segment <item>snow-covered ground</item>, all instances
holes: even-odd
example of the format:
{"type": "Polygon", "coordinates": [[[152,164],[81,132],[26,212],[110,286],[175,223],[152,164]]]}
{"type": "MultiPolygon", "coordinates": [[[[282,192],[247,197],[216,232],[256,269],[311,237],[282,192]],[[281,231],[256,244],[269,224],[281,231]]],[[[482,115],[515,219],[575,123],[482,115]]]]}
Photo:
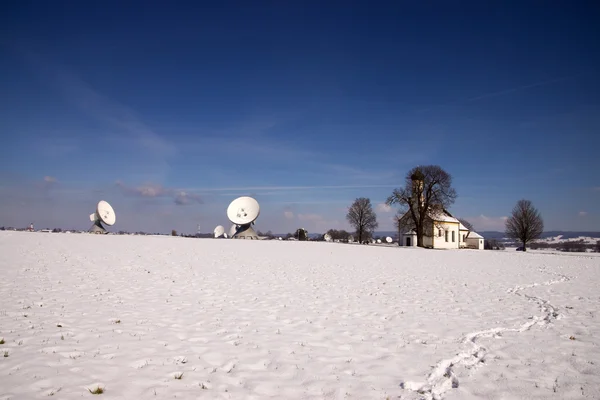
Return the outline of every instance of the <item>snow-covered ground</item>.
{"type": "Polygon", "coordinates": [[[600,258],[583,254],[569,255],[508,251],[440,250],[309,242],[220,240],[159,237],[0,232],[0,340],[0,399],[61,398],[93,398],[88,389],[105,388],[99,399],[181,398],[232,399],[433,399],[561,399],[600,398],[600,258]]]}

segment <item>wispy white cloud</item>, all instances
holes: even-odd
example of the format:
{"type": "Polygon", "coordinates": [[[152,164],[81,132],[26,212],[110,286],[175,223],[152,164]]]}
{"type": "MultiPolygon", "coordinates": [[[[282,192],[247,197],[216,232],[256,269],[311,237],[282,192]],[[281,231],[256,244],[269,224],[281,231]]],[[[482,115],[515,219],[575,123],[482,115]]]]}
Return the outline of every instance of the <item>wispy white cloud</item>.
{"type": "Polygon", "coordinates": [[[532,83],[518,86],[494,92],[490,92],[483,94],[464,100],[464,102],[472,102],[489,98],[497,97],[521,91],[537,87],[541,87],[565,81],[574,78],[578,75],[568,75],[570,76],[565,76],[547,80],[532,83]]]}
{"type": "Polygon", "coordinates": [[[200,195],[185,192],[183,191],[176,191],[174,195],[175,197],[175,204],[180,205],[185,205],[195,203],[202,204],[203,200],[200,195]]]}
{"type": "Polygon", "coordinates": [[[289,220],[294,219],[295,215],[294,214],[292,211],[287,210],[285,211],[284,212],[284,217],[289,220]]]}
{"type": "Polygon", "coordinates": [[[116,181],[115,185],[122,190],[123,193],[143,197],[147,197],[151,198],[164,196],[168,194],[168,190],[161,185],[155,184],[148,184],[137,186],[138,187],[129,186],[120,181],[116,181]]]}
{"type": "Polygon", "coordinates": [[[308,204],[315,205],[336,204],[345,204],[349,202],[351,202],[351,200],[300,200],[298,201],[292,200],[288,201],[271,201],[268,203],[275,204],[284,204],[295,205],[308,204]]]}
{"type": "Polygon", "coordinates": [[[305,186],[260,186],[238,187],[216,188],[190,188],[180,189],[192,192],[218,192],[222,191],[237,192],[244,192],[253,191],[257,192],[264,191],[299,191],[322,190],[340,190],[351,189],[374,188],[393,188],[397,186],[393,184],[388,184],[384,185],[339,185],[305,186]]]}
{"type": "Polygon", "coordinates": [[[137,186],[129,186],[120,181],[118,181],[114,184],[120,189],[122,193],[130,196],[146,198],[155,198],[170,197],[178,205],[186,205],[195,203],[202,204],[203,200],[200,195],[180,190],[171,189],[158,184],[149,184],[137,186]]]}
{"type": "MultiPolygon", "coordinates": [[[[274,127],[277,123],[273,122],[266,127],[250,125],[249,131],[237,126],[230,131],[216,133],[210,130],[203,130],[202,141],[190,142],[180,146],[186,154],[193,154],[196,159],[206,159],[212,165],[216,163],[219,169],[228,169],[228,164],[215,159],[215,155],[245,154],[259,161],[259,165],[265,166],[276,165],[272,172],[294,169],[295,177],[308,181],[317,179],[321,182],[366,183],[381,183],[396,178],[396,171],[352,165],[333,160],[331,153],[321,150],[309,144],[293,143],[286,142],[284,138],[274,135],[267,135],[264,131],[274,127]]],[[[399,153],[387,155],[387,159],[395,160],[399,158],[408,157],[415,152],[404,149],[401,157],[399,153]]],[[[245,171],[245,181],[252,181],[259,178],[249,171],[255,166],[250,165],[245,171]]],[[[385,157],[381,155],[381,163],[385,157]]]]}
{"type": "Polygon", "coordinates": [[[56,177],[49,176],[45,176],[44,179],[45,182],[50,183],[56,183],[57,181],[56,177]]]}
{"type": "Polygon", "coordinates": [[[578,214],[578,215],[584,217],[582,216],[587,216],[588,213],[585,211],[580,211],[578,214]]]}
{"type": "MultiPolygon", "coordinates": [[[[105,147],[111,145],[116,149],[120,147],[133,147],[140,159],[146,159],[155,169],[160,168],[165,172],[168,168],[168,159],[177,153],[176,147],[172,143],[149,126],[129,107],[101,93],[90,84],[82,79],[73,71],[67,67],[24,48],[18,48],[20,53],[43,81],[56,89],[70,103],[86,114],[105,124],[114,130],[114,133],[108,132],[99,137],[94,146],[104,145],[105,147]]],[[[80,148],[73,140],[69,141],[64,140],[53,146],[52,153],[66,154],[80,148]]]]}
{"type": "Polygon", "coordinates": [[[391,206],[385,203],[379,203],[378,205],[377,203],[376,210],[377,212],[386,213],[393,212],[394,210],[391,206]]]}

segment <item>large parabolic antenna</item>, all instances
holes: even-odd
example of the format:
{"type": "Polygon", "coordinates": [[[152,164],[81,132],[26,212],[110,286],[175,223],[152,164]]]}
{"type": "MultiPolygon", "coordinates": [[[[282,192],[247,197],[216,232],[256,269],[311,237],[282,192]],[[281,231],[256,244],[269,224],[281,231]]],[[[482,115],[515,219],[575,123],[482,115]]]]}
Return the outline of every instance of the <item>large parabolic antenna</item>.
{"type": "Polygon", "coordinates": [[[233,237],[237,231],[238,227],[238,225],[234,224],[230,227],[229,232],[229,237],[232,238],[234,238],[233,237]]]}
{"type": "Polygon", "coordinates": [[[230,221],[237,226],[236,232],[231,238],[238,239],[259,239],[252,226],[260,213],[260,207],[258,203],[254,198],[247,196],[243,196],[238,198],[237,198],[231,202],[227,209],[227,215],[230,221]]]}
{"type": "Polygon", "coordinates": [[[221,225],[219,225],[215,227],[214,232],[214,237],[217,238],[222,237],[225,233],[224,227],[221,225]]]}
{"type": "Polygon", "coordinates": [[[109,226],[113,226],[116,221],[116,216],[114,211],[112,207],[107,201],[102,200],[97,203],[96,211],[90,215],[90,220],[94,223],[88,232],[95,233],[100,233],[104,234],[108,233],[102,224],[103,223],[109,226]]]}
{"type": "Polygon", "coordinates": [[[388,243],[392,243],[393,241],[393,239],[392,238],[388,236],[387,238],[386,236],[386,242],[388,243]]]}
{"type": "Polygon", "coordinates": [[[326,233],[324,236],[324,240],[327,242],[331,242],[332,240],[332,236],[330,234],[326,233]]]}

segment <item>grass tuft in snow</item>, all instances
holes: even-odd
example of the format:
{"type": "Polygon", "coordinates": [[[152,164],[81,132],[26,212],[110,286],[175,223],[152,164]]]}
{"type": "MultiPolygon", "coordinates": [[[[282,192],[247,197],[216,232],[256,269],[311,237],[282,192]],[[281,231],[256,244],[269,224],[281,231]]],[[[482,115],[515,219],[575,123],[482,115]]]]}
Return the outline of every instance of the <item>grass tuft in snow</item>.
{"type": "Polygon", "coordinates": [[[5,342],[4,338],[1,338],[0,341],[0,345],[5,344],[5,342]]]}
{"type": "Polygon", "coordinates": [[[4,351],[3,357],[4,356],[5,357],[9,357],[9,352],[8,351],[4,351]]]}
{"type": "Polygon", "coordinates": [[[175,374],[174,376],[174,379],[181,380],[184,374],[183,372],[179,374],[175,374]]]}
{"type": "Polygon", "coordinates": [[[88,388],[88,391],[92,394],[96,395],[104,393],[104,388],[102,388],[99,386],[98,386],[93,390],[92,390],[88,388]]]}

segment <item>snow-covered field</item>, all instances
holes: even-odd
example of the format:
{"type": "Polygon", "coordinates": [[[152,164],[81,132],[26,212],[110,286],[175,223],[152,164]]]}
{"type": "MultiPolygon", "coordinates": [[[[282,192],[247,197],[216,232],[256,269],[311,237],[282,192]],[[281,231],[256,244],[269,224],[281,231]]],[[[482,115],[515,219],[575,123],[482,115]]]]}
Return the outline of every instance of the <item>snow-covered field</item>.
{"type": "Polygon", "coordinates": [[[587,255],[525,253],[513,251],[437,250],[308,242],[211,240],[158,237],[0,232],[0,342],[0,399],[64,398],[144,399],[148,398],[315,399],[432,399],[561,399],[600,398],[600,258],[587,255]],[[87,389],[104,388],[104,393],[96,396],[87,389]]]}

